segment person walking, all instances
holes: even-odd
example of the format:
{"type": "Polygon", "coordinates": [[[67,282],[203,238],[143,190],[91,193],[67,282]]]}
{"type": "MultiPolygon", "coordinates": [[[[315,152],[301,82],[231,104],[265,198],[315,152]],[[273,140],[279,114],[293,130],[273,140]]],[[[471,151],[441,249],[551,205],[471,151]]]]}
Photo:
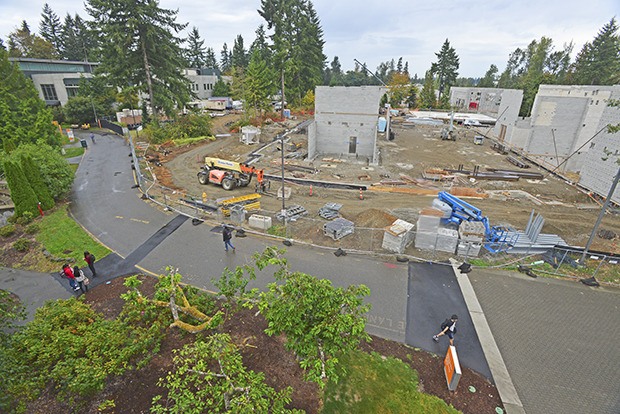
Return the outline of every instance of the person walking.
{"type": "Polygon", "coordinates": [[[71,287],[74,291],[76,291],[80,290],[80,288],[77,283],[72,269],[69,265],[70,264],[64,264],[62,268],[62,270],[65,276],[68,280],[71,287]]]}
{"type": "Polygon", "coordinates": [[[232,248],[233,252],[237,249],[233,246],[231,242],[232,236],[232,229],[224,224],[223,228],[223,232],[222,232],[225,249],[226,252],[228,252],[228,247],[232,248]]]}
{"type": "Polygon", "coordinates": [[[95,256],[86,250],[84,253],[84,259],[87,263],[89,268],[92,273],[92,278],[97,277],[97,276],[94,264],[95,262],[95,256]]]}
{"type": "Polygon", "coordinates": [[[95,137],[94,133],[91,132],[90,134],[90,138],[93,144],[95,143],[95,137]]]}
{"type": "Polygon", "coordinates": [[[76,265],[73,269],[73,272],[75,279],[83,293],[86,293],[88,290],[89,279],[88,279],[80,268],[76,265]]]}
{"type": "Polygon", "coordinates": [[[450,345],[453,346],[454,344],[454,336],[457,332],[456,325],[458,318],[457,314],[453,314],[449,319],[447,319],[442,323],[440,328],[441,330],[438,334],[434,335],[432,339],[436,342],[439,342],[439,337],[446,335],[449,337],[450,345]]]}

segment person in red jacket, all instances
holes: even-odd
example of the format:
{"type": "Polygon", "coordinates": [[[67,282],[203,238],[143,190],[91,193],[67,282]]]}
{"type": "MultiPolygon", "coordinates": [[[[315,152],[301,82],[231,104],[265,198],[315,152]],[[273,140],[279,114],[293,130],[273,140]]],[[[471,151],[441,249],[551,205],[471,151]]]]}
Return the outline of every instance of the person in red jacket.
{"type": "Polygon", "coordinates": [[[95,262],[95,256],[86,250],[84,253],[84,260],[86,261],[91,272],[93,277],[97,277],[97,276],[94,264],[95,262]]]}
{"type": "Polygon", "coordinates": [[[80,289],[80,288],[77,284],[72,268],[67,264],[63,264],[63,272],[69,281],[69,283],[71,287],[75,291],[81,290],[80,289]]]}

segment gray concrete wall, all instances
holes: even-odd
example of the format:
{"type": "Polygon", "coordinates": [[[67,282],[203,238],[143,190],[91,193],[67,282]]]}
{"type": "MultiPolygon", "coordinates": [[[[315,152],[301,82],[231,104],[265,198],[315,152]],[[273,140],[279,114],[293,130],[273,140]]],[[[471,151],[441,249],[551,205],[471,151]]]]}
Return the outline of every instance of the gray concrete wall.
{"type": "Polygon", "coordinates": [[[533,106],[531,121],[532,132],[524,150],[543,165],[553,168],[564,161],[559,171],[580,172],[589,146],[585,145],[598,131],[601,118],[611,91],[611,86],[576,86],[554,85],[541,85],[533,106]]]}
{"type": "Polygon", "coordinates": [[[330,154],[353,157],[367,157],[371,163],[376,163],[376,146],[378,113],[380,100],[386,90],[384,87],[373,86],[351,87],[334,87],[318,86],[315,92],[315,131],[314,136],[309,130],[309,157],[313,158],[320,154],[330,154]]]}
{"type": "Polygon", "coordinates": [[[54,85],[58,100],[63,107],[66,104],[69,98],[67,88],[64,83],[63,79],[73,79],[81,77],[80,76],[89,77],[93,76],[88,73],[51,73],[49,74],[38,74],[32,75],[32,80],[37,91],[41,99],[45,100],[41,86],[48,84],[54,85]]]}
{"type": "MultiPolygon", "coordinates": [[[[583,158],[583,163],[580,176],[579,184],[606,198],[613,180],[620,166],[617,162],[620,158],[620,132],[616,133],[608,133],[606,129],[600,133],[587,145],[588,149],[583,158]]],[[[616,125],[620,124],[620,107],[605,106],[599,122],[597,128],[602,129],[609,125],[616,125]]],[[[620,86],[617,85],[612,87],[610,98],[615,99],[620,99],[620,86]]],[[[620,185],[615,191],[612,197],[613,202],[620,205],[620,185]]]]}
{"type": "Polygon", "coordinates": [[[496,119],[496,123],[493,129],[493,133],[497,136],[499,135],[501,129],[501,125],[506,125],[508,130],[516,124],[519,117],[519,111],[522,103],[523,95],[523,90],[505,89],[507,90],[501,90],[501,98],[499,106],[497,109],[496,119]]]}

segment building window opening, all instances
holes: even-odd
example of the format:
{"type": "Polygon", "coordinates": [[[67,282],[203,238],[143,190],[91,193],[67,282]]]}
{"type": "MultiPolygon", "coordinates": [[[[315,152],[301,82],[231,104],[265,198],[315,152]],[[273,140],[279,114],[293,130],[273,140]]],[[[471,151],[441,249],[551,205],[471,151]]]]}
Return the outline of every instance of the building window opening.
{"type": "Polygon", "coordinates": [[[54,101],[58,100],[58,97],[55,88],[56,87],[52,84],[42,84],[41,87],[44,97],[45,100],[50,101],[54,101]]]}

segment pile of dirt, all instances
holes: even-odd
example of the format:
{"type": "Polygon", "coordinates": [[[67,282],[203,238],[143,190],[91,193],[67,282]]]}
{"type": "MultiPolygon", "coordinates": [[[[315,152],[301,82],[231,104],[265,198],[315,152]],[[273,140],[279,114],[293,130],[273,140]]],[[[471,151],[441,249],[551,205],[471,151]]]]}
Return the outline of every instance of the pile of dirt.
{"type": "Polygon", "coordinates": [[[358,227],[376,228],[383,228],[388,226],[392,224],[397,218],[397,217],[382,210],[372,208],[363,211],[359,213],[355,216],[354,221],[358,227]]]}

